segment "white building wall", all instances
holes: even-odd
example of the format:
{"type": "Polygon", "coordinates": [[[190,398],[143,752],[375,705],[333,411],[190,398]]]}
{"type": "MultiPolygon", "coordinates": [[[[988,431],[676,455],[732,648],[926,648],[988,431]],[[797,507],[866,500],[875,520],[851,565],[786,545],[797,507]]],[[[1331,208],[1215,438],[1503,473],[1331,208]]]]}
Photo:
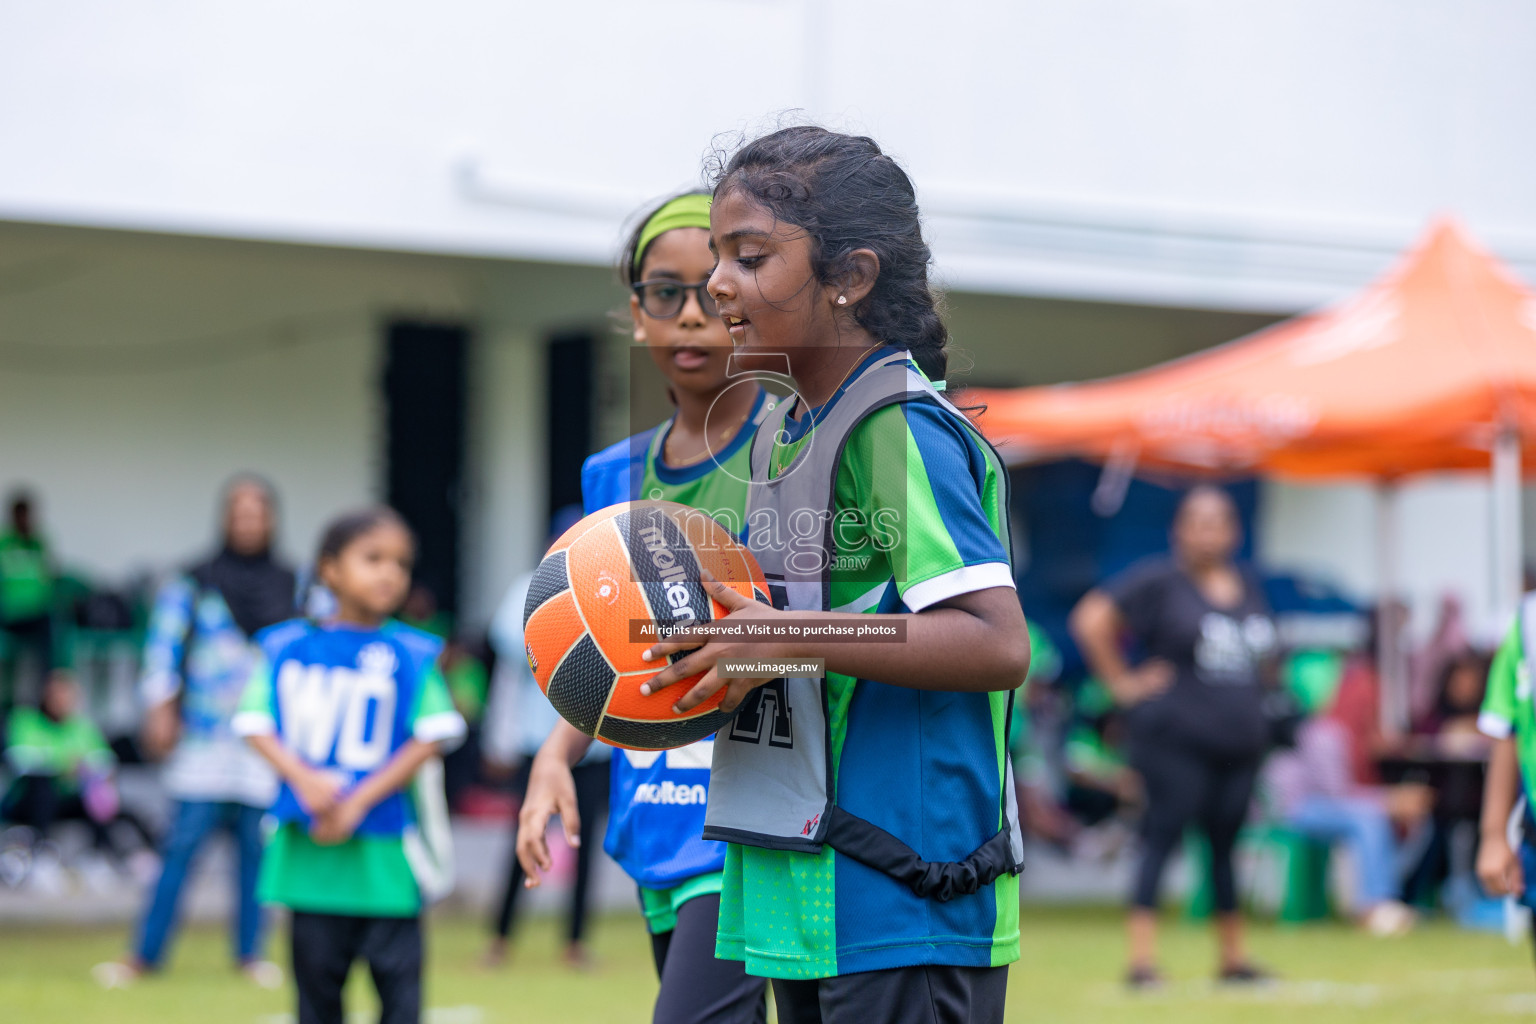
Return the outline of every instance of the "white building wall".
{"type": "MultiPolygon", "coordinates": [[[[1523,130],[1536,89],[1536,5],[1490,0],[1303,0],[1267,5],[1204,0],[968,0],[944,4],[903,0],[574,0],[561,4],[386,0],[232,6],[187,0],[0,2],[0,219],[540,260],[547,277],[551,262],[607,264],[624,218],[642,200],[694,180],[715,134],[758,126],[785,108],[876,135],[917,180],[945,281],[962,290],[1287,313],[1345,295],[1383,269],[1434,213],[1453,210],[1529,279],[1536,277],[1536,134],[1523,130]]],[[[172,307],[202,315],[199,325],[255,317],[238,300],[152,281],[116,294],[82,285],[73,303],[42,294],[30,319],[15,320],[13,278],[58,269],[0,238],[0,478],[36,480],[65,554],[114,570],[181,554],[207,533],[211,489],[236,464],[268,469],[290,493],[288,544],[299,554],[326,513],[374,493],[373,312],[417,308],[468,316],[497,305],[483,278],[433,274],[361,287],[378,268],[317,277],[302,315],[334,309],[324,290],[367,299],[345,309],[326,342],[207,369],[73,378],[25,367],[42,341],[101,344],[206,335],[135,330],[172,307]]],[[[532,342],[576,313],[590,323],[597,285],[585,282],[579,302],[533,289],[479,320],[477,473],[468,528],[486,554],[467,570],[472,603],[484,610],[536,545],[543,502],[525,483],[542,450],[532,342]]],[[[1268,549],[1276,563],[1311,561],[1352,588],[1371,589],[1369,513],[1348,491],[1309,492],[1271,487],[1268,549]]],[[[1439,484],[1405,500],[1405,578],[1426,595],[1454,577],[1473,601],[1487,561],[1477,485],[1439,484]]],[[[1016,356],[994,342],[977,350],[1027,366],[1036,339],[1023,337],[1016,356]]],[[[978,364],[978,378],[1013,373],[978,364]]]]}
{"type": "Polygon", "coordinates": [[[118,582],[140,569],[160,570],[210,550],[216,537],[218,488],[236,470],[253,470],[273,481],[283,498],[282,548],[290,559],[310,559],[323,522],[338,511],[376,498],[377,489],[376,326],[360,317],[290,350],[270,350],[218,364],[109,375],[56,375],[11,371],[0,373],[0,491],[24,484],[40,493],[42,521],[63,563],[118,582]]]}
{"type": "Polygon", "coordinates": [[[0,4],[0,217],[589,262],[607,261],[619,220],[643,199],[695,179],[710,140],[790,108],[875,135],[914,171],[950,283],[973,289],[1288,312],[1339,296],[1381,268],[1437,211],[1454,210],[1528,274],[1536,270],[1536,193],[1528,187],[1536,137],[1522,130],[1536,86],[1536,6],[1495,0],[1297,0],[1279,5],[1216,0],[971,0],[942,4],[921,0],[579,0],[558,4],[494,4],[476,0],[344,0],[319,6],[287,0],[249,7],[171,0],[119,3],[0,4]]]}
{"type": "MultiPolygon", "coordinates": [[[[133,572],[178,566],[214,542],[216,491],[231,473],[247,468],[271,477],[285,499],[284,551],[294,560],[310,559],[323,522],[344,509],[383,497],[382,355],[385,327],[393,317],[462,323],[470,330],[468,437],[462,505],[462,612],[469,623],[485,622],[514,576],[536,564],[546,528],[545,403],[562,397],[546,390],[543,344],[552,330],[585,329],[609,337],[607,311],[621,307],[622,295],[610,270],[0,223],[0,496],[22,484],[37,490],[46,527],[65,563],[106,584],[120,583],[133,572]]],[[[600,397],[609,431],[625,430],[627,389],[609,381],[600,397]]]]}
{"type": "Polygon", "coordinates": [[[464,550],[468,556],[463,566],[462,597],[468,617],[487,622],[518,573],[533,569],[544,547],[546,494],[545,395],[542,347],[522,329],[489,326],[477,336],[470,367],[469,495],[464,517],[464,550]]]}
{"type": "Polygon", "coordinates": [[[339,511],[382,498],[383,414],[381,388],[384,327],[393,316],[462,322],[472,330],[470,429],[463,522],[466,613],[474,620],[487,616],[511,576],[531,564],[542,529],[542,372],[536,323],[572,301],[601,304],[608,296],[558,286],[563,277],[546,267],[491,265],[462,260],[32,226],[0,225],[0,495],[25,484],[41,496],[43,522],[64,564],[106,584],[182,564],[214,543],[217,489],[234,471],[253,470],[271,478],[283,498],[283,552],[295,562],[311,559],[321,526],[339,511]],[[543,304],[518,301],[517,282],[530,279],[543,304]],[[500,312],[503,297],[526,317],[500,312]]]}

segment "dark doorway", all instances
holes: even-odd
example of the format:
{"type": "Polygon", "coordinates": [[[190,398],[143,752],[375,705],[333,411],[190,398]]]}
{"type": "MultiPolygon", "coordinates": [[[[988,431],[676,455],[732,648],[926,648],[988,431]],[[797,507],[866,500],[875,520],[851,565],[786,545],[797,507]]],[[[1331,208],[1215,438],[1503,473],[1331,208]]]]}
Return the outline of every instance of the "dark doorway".
{"type": "Polygon", "coordinates": [[[592,453],[594,380],[596,368],[596,341],[589,332],[571,332],[553,335],[548,342],[546,365],[546,396],[548,452],[548,515],[570,504],[581,505],[581,468],[586,457],[592,453]]]}
{"type": "Polygon", "coordinates": [[[386,501],[403,515],[418,536],[416,581],[430,588],[442,609],[452,614],[457,608],[459,594],[460,512],[466,429],[465,401],[468,330],[460,325],[397,321],[388,325],[384,379],[386,414],[386,501]]]}

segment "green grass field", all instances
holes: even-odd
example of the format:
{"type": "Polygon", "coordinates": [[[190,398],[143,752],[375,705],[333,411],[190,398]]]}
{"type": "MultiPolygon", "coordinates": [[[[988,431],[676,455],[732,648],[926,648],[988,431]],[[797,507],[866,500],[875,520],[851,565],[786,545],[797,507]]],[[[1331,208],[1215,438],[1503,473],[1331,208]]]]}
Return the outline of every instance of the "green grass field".
{"type": "MultiPolygon", "coordinates": [[[[1245,1022],[1457,1022],[1507,1020],[1536,1013],[1536,980],[1528,948],[1508,946],[1501,938],[1432,924],[1401,940],[1369,940],[1338,924],[1287,928],[1255,926],[1254,955],[1287,979],[1263,991],[1218,991],[1209,982],[1211,942],[1203,929],[1178,923],[1167,930],[1164,962],[1172,981],[1166,992],[1130,997],[1118,986],[1120,945],[1118,918],[1111,909],[1025,909],[1025,959],[1012,970],[1008,1018],[1009,1022],[1245,1022]]],[[[10,1024],[279,1024],[291,1009],[291,993],[258,991],[227,967],[225,938],[218,930],[199,927],[183,935],[171,972],[123,991],[101,992],[87,975],[91,965],[121,952],[122,930],[12,926],[0,931],[0,1019],[10,1024]]],[[[572,1024],[647,1021],[656,984],[638,917],[602,918],[594,927],[595,970],[575,975],[559,964],[554,921],[530,921],[509,966],[492,972],[478,965],[482,939],[477,922],[461,917],[436,917],[429,932],[428,1021],[438,1024],[572,1024]]],[[[372,1009],[372,991],[360,970],[353,975],[350,1005],[355,1016],[372,1009]]]]}

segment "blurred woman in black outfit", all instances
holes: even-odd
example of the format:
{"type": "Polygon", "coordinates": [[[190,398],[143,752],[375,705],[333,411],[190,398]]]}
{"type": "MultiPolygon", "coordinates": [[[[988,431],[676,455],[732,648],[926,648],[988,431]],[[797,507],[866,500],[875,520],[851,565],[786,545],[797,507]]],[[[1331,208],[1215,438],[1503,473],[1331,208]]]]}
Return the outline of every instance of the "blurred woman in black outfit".
{"type": "Polygon", "coordinates": [[[1156,966],[1156,911],[1160,881],[1168,859],[1192,823],[1209,837],[1220,956],[1218,977],[1225,982],[1252,982],[1267,976],[1246,959],[1233,870],[1233,850],[1270,737],[1263,706],[1263,678],[1275,652],[1276,632],[1255,573],[1232,560],[1242,537],[1236,509],[1226,491],[1202,485],[1188,492],[1178,508],[1172,530],[1172,556],[1145,560],[1089,592],[1072,612],[1071,630],[1087,662],[1125,710],[1131,766],[1143,777],[1146,795],[1141,854],[1128,922],[1129,958],[1128,984],[1135,989],[1156,986],[1162,979],[1156,966]],[[1123,642],[1129,638],[1144,659],[1133,666],[1125,657],[1123,642]]]}

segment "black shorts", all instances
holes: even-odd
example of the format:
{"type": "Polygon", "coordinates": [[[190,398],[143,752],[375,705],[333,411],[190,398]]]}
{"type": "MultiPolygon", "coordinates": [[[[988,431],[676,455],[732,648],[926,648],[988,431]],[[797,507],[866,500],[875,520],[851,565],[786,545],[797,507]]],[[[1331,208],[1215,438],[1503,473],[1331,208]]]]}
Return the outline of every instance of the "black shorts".
{"type": "Polygon", "coordinates": [[[421,1018],[423,946],[420,918],[379,918],[296,912],[291,915],[291,964],[298,997],[297,1024],[346,1024],[341,993],[354,960],[362,960],[367,964],[381,1004],[380,1024],[418,1024],[421,1018]]]}
{"type": "Polygon", "coordinates": [[[927,965],[852,974],[815,980],[773,980],[779,1024],[1003,1024],[1008,968],[927,965]]]}

